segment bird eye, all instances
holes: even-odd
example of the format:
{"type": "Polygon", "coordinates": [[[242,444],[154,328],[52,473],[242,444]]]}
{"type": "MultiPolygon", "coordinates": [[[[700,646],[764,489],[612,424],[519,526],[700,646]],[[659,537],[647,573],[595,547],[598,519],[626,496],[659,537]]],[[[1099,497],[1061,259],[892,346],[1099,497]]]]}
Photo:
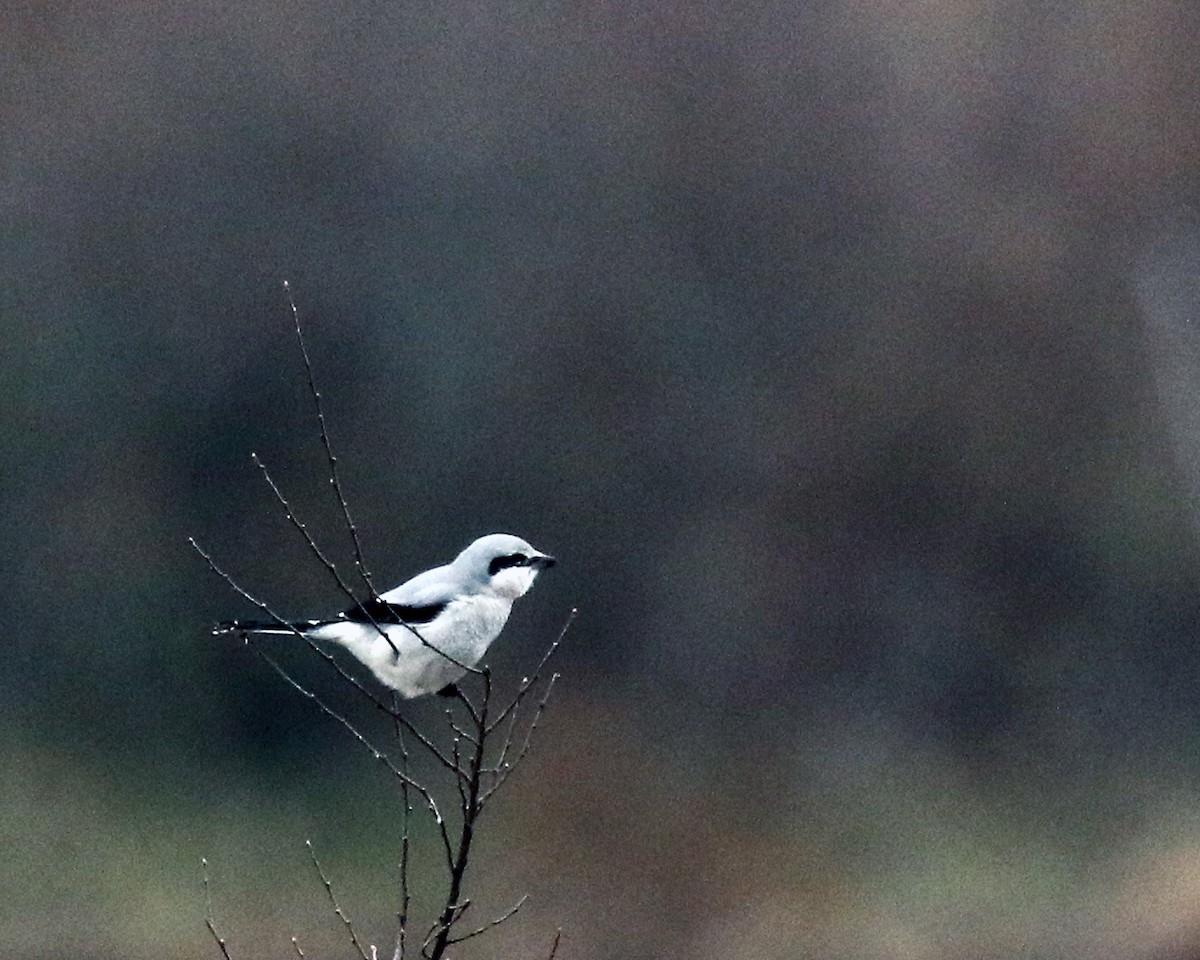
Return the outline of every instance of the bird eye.
{"type": "Polygon", "coordinates": [[[489,575],[493,576],[501,570],[517,566],[527,566],[531,563],[531,559],[521,554],[512,554],[495,558],[489,563],[488,571],[489,575]]]}

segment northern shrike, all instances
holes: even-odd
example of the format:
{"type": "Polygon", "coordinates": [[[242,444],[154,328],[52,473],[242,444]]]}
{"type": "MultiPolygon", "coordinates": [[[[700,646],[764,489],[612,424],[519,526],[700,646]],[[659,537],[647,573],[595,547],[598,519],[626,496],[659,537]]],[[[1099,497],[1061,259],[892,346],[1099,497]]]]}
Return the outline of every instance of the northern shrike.
{"type": "Polygon", "coordinates": [[[474,667],[505,626],[514,600],[528,592],[539,572],[555,564],[555,559],[534,549],[528,542],[509,534],[493,534],[477,539],[448,564],[425,571],[393,589],[360,603],[331,619],[300,621],[285,625],[275,622],[238,620],[220,623],[213,633],[300,634],[311,639],[338,643],[365,664],[384,685],[397,691],[406,699],[446,689],[465,673],[464,667],[474,667]]]}

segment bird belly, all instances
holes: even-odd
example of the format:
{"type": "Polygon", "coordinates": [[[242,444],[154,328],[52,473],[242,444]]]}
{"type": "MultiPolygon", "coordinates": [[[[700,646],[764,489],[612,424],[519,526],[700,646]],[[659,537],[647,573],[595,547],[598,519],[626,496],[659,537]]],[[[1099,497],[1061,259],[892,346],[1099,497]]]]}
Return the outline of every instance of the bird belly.
{"type": "Polygon", "coordinates": [[[412,629],[402,623],[383,626],[387,640],[370,624],[338,624],[322,638],[340,643],[371,669],[379,681],[408,698],[435,692],[459,679],[465,672],[464,667],[474,667],[506,624],[512,601],[486,597],[454,599],[431,623],[414,625],[412,629]]]}

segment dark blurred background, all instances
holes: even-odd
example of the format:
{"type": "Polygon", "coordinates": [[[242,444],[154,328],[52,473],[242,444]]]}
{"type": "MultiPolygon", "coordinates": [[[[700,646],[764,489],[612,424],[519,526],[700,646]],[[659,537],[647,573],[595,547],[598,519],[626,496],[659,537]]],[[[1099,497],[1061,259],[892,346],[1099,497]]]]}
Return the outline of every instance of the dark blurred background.
{"type": "MultiPolygon", "coordinates": [[[[5,649],[0,677],[0,954],[28,958],[209,957],[199,859],[208,856],[215,916],[237,960],[254,957],[349,955],[302,845],[311,838],[365,938],[387,945],[396,898],[396,791],[356,744],[210,623],[252,613],[186,545],[193,535],[248,588],[298,616],[346,605],[285,520],[248,458],[261,455],[320,541],[350,569],[280,281],[292,281],[367,560],[384,586],[446,559],[482,532],[514,531],[563,560],[521,603],[491,662],[509,683],[528,670],[573,605],[581,610],[561,657],[562,682],[528,765],[489,815],[471,886],[482,920],[529,891],[530,905],[469,956],[537,958],[561,925],[563,959],[1200,958],[1200,513],[1200,8],[1183,2],[781,2],[41,3],[12,1],[0,9],[0,370],[5,649]]],[[[322,683],[322,666],[281,639],[272,647],[301,677],[322,683]]],[[[417,892],[435,897],[440,880],[426,860],[417,892]]],[[[442,704],[415,701],[413,717],[434,722],[442,704]]]]}

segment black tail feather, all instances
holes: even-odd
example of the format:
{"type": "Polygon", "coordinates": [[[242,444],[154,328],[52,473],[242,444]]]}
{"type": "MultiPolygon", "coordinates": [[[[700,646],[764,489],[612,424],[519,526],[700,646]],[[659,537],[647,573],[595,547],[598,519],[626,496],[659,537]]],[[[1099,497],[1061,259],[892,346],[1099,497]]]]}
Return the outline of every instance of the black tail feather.
{"type": "Polygon", "coordinates": [[[259,620],[226,620],[218,623],[213,631],[214,635],[230,633],[266,633],[289,634],[295,631],[303,632],[323,623],[323,621],[311,620],[282,623],[277,621],[259,620]]]}

